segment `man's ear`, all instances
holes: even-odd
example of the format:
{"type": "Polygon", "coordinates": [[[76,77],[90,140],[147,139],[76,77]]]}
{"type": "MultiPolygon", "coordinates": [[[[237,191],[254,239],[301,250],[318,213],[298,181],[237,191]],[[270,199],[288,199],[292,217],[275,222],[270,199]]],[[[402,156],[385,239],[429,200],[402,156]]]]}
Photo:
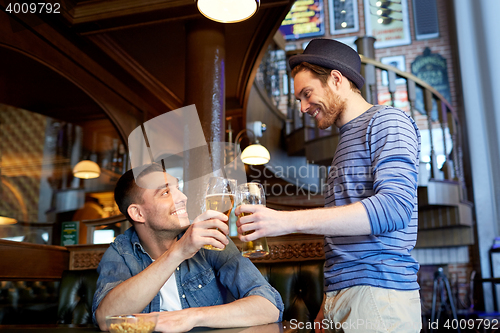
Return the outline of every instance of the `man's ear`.
{"type": "Polygon", "coordinates": [[[127,211],[130,217],[136,222],[141,223],[145,223],[145,218],[143,210],[141,206],[136,204],[131,204],[127,209],[127,211]]]}
{"type": "Polygon", "coordinates": [[[342,82],[344,78],[340,71],[336,70],[331,70],[330,75],[330,82],[333,86],[338,88],[339,86],[342,82]]]}

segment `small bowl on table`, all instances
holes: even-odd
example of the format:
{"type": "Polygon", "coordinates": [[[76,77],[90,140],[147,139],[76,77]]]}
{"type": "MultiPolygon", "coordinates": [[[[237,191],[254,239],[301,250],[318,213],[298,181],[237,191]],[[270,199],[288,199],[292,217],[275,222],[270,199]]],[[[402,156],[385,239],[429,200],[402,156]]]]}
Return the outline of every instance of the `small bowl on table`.
{"type": "Polygon", "coordinates": [[[154,331],[157,323],[158,317],[158,313],[146,313],[144,314],[127,315],[107,316],[106,319],[106,324],[110,333],[150,333],[154,331]]]}

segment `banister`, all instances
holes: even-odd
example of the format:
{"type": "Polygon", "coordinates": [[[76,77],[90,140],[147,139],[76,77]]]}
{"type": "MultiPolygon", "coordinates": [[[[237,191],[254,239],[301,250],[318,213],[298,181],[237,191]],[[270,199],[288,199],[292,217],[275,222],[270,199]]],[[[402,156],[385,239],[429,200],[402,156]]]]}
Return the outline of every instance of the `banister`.
{"type": "Polygon", "coordinates": [[[410,73],[402,71],[395,67],[381,63],[381,62],[360,55],[361,61],[362,63],[374,65],[376,68],[382,69],[388,71],[394,71],[397,75],[406,79],[410,79],[419,85],[428,90],[439,99],[445,102],[447,108],[452,111],[455,112],[454,108],[451,105],[439,92],[430,85],[416,76],[410,73]]]}

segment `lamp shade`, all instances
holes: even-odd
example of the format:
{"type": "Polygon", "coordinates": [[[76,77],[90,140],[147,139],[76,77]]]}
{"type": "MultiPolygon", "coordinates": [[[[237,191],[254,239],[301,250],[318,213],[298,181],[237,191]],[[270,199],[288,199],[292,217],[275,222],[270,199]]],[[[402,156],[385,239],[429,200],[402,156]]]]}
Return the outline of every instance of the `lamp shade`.
{"type": "Polygon", "coordinates": [[[214,21],[222,23],[234,23],[246,20],[256,13],[260,4],[260,0],[198,0],[197,5],[200,12],[206,17],[214,21]]]}
{"type": "Polygon", "coordinates": [[[249,146],[243,150],[241,155],[241,159],[245,164],[254,165],[261,165],[270,162],[270,154],[268,150],[263,146],[257,143],[249,146]]]}
{"type": "Polygon", "coordinates": [[[17,222],[17,220],[16,219],[2,216],[0,216],[0,225],[16,224],[17,222]]]}
{"type": "Polygon", "coordinates": [[[76,164],[74,168],[73,169],[73,175],[78,178],[86,179],[90,179],[99,177],[101,172],[98,164],[90,160],[83,160],[76,164]]]}

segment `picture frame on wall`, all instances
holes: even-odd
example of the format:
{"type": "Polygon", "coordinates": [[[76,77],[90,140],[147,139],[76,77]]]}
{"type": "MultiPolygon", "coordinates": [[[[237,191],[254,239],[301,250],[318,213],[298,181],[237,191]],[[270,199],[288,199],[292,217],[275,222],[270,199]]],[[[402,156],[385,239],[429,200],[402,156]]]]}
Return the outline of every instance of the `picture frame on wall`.
{"type": "MultiPolygon", "coordinates": [[[[385,57],[381,58],[380,62],[384,64],[392,66],[397,68],[402,71],[406,71],[405,59],[404,55],[396,55],[398,56],[393,56],[385,57]]],[[[387,86],[388,84],[388,75],[386,71],[382,71],[381,75],[382,81],[382,85],[387,86]]],[[[395,82],[397,85],[406,83],[406,80],[403,78],[396,78],[396,82],[395,82]]]]}
{"type": "Polygon", "coordinates": [[[365,23],[366,35],[376,38],[374,48],[383,48],[403,45],[407,45],[411,43],[411,35],[410,31],[407,0],[391,1],[364,0],[365,23]]]}
{"type": "Polygon", "coordinates": [[[332,35],[341,34],[351,33],[360,31],[359,30],[358,0],[328,0],[329,10],[329,14],[330,32],[332,35]]]}
{"type": "Polygon", "coordinates": [[[325,25],[324,0],[310,0],[308,1],[297,1],[292,7],[280,26],[279,30],[285,39],[286,40],[295,40],[305,38],[324,36],[325,32],[325,25]]]}

